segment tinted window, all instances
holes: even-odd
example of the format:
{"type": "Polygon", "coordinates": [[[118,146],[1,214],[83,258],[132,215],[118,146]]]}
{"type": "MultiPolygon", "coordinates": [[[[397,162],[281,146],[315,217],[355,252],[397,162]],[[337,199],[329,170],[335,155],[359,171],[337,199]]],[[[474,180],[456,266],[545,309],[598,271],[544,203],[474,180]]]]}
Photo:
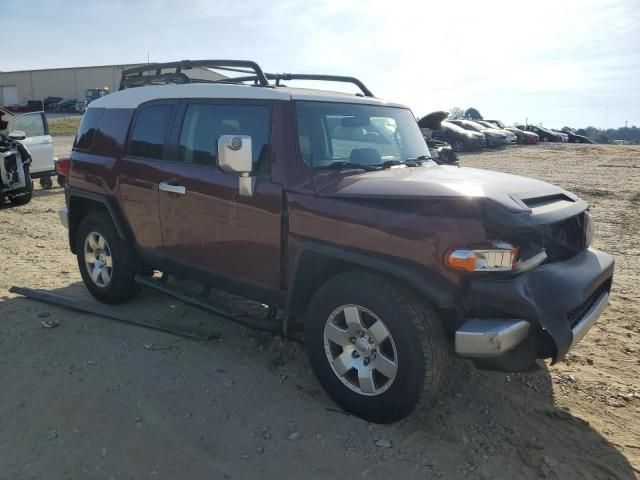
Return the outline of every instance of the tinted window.
{"type": "Polygon", "coordinates": [[[128,153],[133,156],[147,158],[162,159],[166,133],[168,128],[173,107],[170,105],[155,105],[141,109],[136,118],[129,145],[128,153]]]}
{"type": "Polygon", "coordinates": [[[217,146],[218,139],[222,135],[251,135],[252,146],[253,171],[262,171],[267,168],[267,156],[269,136],[269,110],[268,106],[250,105],[227,105],[193,104],[188,106],[181,131],[178,149],[178,160],[183,163],[211,166],[216,166],[217,146]]]}
{"type": "Polygon", "coordinates": [[[33,113],[20,116],[15,119],[13,127],[13,130],[24,131],[27,137],[42,136],[47,134],[46,131],[43,116],[39,113],[33,113]]]}
{"type": "Polygon", "coordinates": [[[104,112],[104,109],[96,108],[92,109],[88,109],[84,115],[80,124],[79,130],[78,130],[74,144],[74,149],[85,150],[89,149],[93,140],[99,121],[104,112]]]}

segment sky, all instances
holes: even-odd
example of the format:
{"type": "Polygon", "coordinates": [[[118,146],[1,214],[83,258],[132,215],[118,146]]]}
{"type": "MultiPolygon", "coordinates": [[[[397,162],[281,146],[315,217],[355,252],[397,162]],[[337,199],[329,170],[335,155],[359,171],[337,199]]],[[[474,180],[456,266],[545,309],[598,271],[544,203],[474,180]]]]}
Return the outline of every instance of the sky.
{"type": "MultiPolygon", "coordinates": [[[[408,105],[418,117],[435,110],[476,107],[484,117],[510,123],[526,121],[558,129],[563,126],[613,128],[626,124],[640,126],[640,0],[563,0],[495,1],[315,0],[311,1],[275,0],[218,1],[214,0],[0,0],[4,49],[0,57],[0,71],[145,62],[148,54],[152,62],[192,59],[255,59],[268,72],[323,73],[350,75],[360,78],[376,96],[408,105]]],[[[342,86],[325,85],[328,89],[346,88],[342,86]]]]}

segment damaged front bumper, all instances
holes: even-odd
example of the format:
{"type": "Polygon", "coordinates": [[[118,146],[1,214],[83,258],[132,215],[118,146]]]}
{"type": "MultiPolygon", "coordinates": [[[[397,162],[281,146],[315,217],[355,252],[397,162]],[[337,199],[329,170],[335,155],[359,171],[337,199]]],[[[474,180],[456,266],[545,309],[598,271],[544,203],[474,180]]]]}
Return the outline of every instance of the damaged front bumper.
{"type": "Polygon", "coordinates": [[[552,358],[554,363],[563,359],[566,354],[592,327],[607,305],[614,268],[614,260],[609,254],[593,249],[586,249],[567,261],[546,264],[508,279],[475,279],[471,281],[465,302],[471,312],[490,312],[490,316],[481,316],[464,321],[455,334],[455,347],[458,354],[502,370],[522,370],[533,364],[536,358],[552,358]]]}

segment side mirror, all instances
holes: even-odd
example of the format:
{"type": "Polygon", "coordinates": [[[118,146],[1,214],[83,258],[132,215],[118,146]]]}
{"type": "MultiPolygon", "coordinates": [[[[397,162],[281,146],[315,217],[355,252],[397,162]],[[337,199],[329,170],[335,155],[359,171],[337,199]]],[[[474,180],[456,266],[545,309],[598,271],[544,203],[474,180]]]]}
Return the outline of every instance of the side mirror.
{"type": "Polygon", "coordinates": [[[26,133],[23,131],[14,130],[14,131],[9,132],[8,137],[13,140],[25,140],[26,138],[26,133]]]}
{"type": "Polygon", "coordinates": [[[218,165],[224,172],[231,173],[240,173],[239,182],[239,195],[252,196],[255,179],[249,175],[253,167],[252,157],[252,148],[251,137],[246,135],[221,135],[218,141],[218,148],[217,161],[218,165]]]}

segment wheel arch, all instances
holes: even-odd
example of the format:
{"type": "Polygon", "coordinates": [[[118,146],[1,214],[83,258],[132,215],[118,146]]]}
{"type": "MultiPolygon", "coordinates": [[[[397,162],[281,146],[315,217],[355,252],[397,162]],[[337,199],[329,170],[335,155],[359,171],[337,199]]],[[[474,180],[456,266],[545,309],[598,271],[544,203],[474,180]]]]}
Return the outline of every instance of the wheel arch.
{"type": "Polygon", "coordinates": [[[107,213],[111,219],[119,237],[123,240],[133,240],[133,235],[117,203],[113,198],[106,195],[74,189],[67,190],[67,203],[69,210],[69,242],[72,253],[76,254],[75,235],[80,224],[83,218],[92,213],[101,211],[107,213]]]}
{"type": "Polygon", "coordinates": [[[436,273],[418,265],[394,258],[315,242],[305,242],[300,245],[290,270],[283,328],[285,335],[302,322],[302,316],[308,303],[316,290],[324,283],[335,275],[349,270],[362,269],[390,276],[406,284],[413,290],[422,295],[437,308],[443,310],[455,308],[458,289],[454,284],[436,273]]]}

